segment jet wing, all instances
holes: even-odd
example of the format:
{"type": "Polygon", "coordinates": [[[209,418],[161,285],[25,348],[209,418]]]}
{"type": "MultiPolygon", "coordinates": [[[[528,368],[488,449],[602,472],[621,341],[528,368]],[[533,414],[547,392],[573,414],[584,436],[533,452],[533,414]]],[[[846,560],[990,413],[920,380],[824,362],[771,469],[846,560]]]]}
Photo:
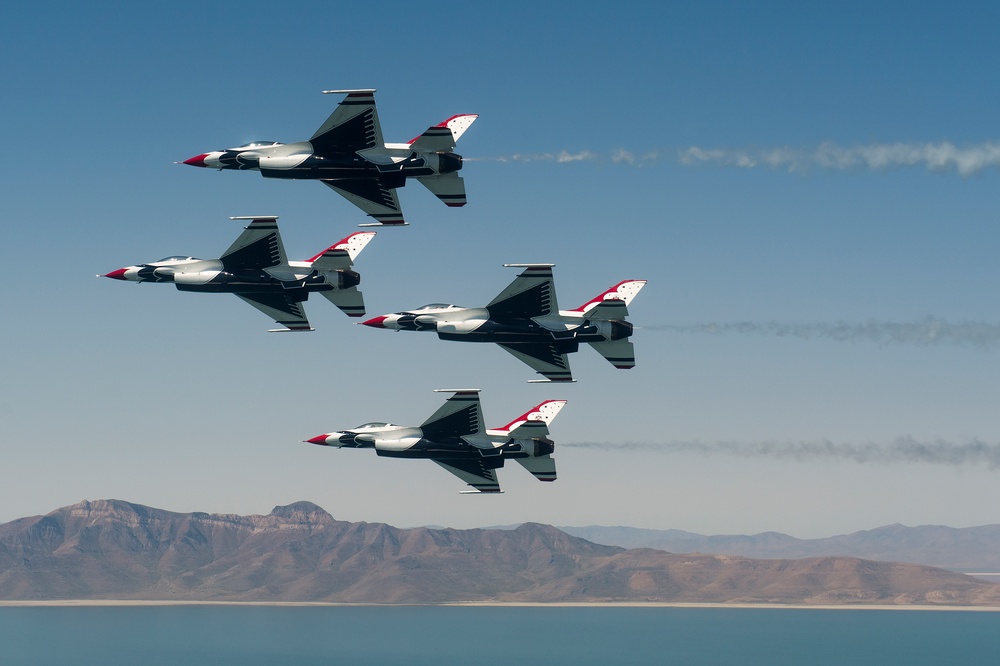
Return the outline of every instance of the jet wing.
{"type": "Polygon", "coordinates": [[[349,93],[309,140],[317,154],[352,153],[376,147],[385,147],[377,113],[373,90],[358,90],[356,91],[323,91],[328,93],[345,92],[349,93]]]}
{"type": "Polygon", "coordinates": [[[370,179],[343,179],[332,181],[320,181],[361,209],[368,215],[376,220],[378,225],[407,225],[403,217],[395,189],[385,187],[380,184],[376,178],[370,179]]]}
{"type": "MultiPolygon", "coordinates": [[[[486,306],[492,318],[496,319],[511,318],[532,318],[547,315],[554,312],[558,312],[551,264],[523,265],[526,269],[504,290],[486,306]]],[[[506,266],[520,266],[514,263],[506,266]]]]}
{"type": "Polygon", "coordinates": [[[482,415],[478,390],[459,390],[450,398],[430,417],[420,426],[424,437],[430,439],[437,439],[449,437],[461,437],[486,431],[482,415]]]}
{"type": "Polygon", "coordinates": [[[220,259],[227,271],[246,269],[259,269],[288,264],[275,217],[260,217],[253,220],[220,259]]]}
{"type": "Polygon", "coordinates": [[[305,314],[302,302],[294,302],[288,299],[286,295],[278,293],[270,294],[257,294],[249,295],[236,293],[237,296],[273,319],[279,324],[287,328],[274,330],[308,331],[312,330],[305,314]]]}
{"type": "Polygon", "coordinates": [[[515,345],[499,344],[499,346],[544,376],[548,381],[556,381],[573,382],[572,374],[569,366],[568,355],[559,352],[554,344],[538,343],[534,344],[519,344],[515,345]]]}
{"type": "Polygon", "coordinates": [[[433,461],[449,472],[458,477],[478,492],[487,493],[500,493],[501,491],[494,469],[488,469],[483,463],[483,459],[454,459],[442,460],[434,459],[433,461]]]}

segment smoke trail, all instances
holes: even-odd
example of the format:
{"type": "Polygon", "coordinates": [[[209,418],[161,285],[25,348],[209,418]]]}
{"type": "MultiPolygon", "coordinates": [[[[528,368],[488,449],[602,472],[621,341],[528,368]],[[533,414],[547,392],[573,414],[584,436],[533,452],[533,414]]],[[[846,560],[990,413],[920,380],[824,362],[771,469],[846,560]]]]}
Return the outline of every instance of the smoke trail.
{"type": "Polygon", "coordinates": [[[652,150],[637,156],[637,155],[629,151],[623,149],[619,149],[611,154],[611,161],[616,164],[625,164],[640,167],[648,166],[658,163],[660,152],[657,150],[652,150]]]}
{"type": "Polygon", "coordinates": [[[704,455],[724,455],[744,457],[762,457],[802,462],[818,460],[846,460],[861,464],[876,463],[884,464],[915,463],[956,466],[985,465],[991,470],[1000,469],[1000,444],[988,443],[975,439],[960,443],[938,440],[923,443],[905,435],[887,444],[866,443],[862,444],[836,443],[825,439],[812,442],[788,442],[768,441],[746,442],[724,441],[710,442],[692,441],[642,442],[587,442],[561,443],[561,447],[586,448],[620,452],[652,452],[664,454],[693,453],[704,455]]]}
{"type": "Polygon", "coordinates": [[[782,147],[751,149],[707,149],[695,146],[679,151],[679,162],[686,165],[705,164],[743,168],[763,167],[792,172],[805,172],[812,168],[839,170],[863,169],[884,170],[901,167],[920,166],[936,171],[955,171],[965,178],[987,168],[1000,166],[1000,143],[988,142],[959,148],[950,142],[930,143],[903,143],[858,145],[847,147],[839,146],[831,142],[825,142],[811,150],[782,147]]]}
{"type": "Polygon", "coordinates": [[[687,333],[721,335],[727,334],[790,337],[804,340],[823,339],[845,342],[872,342],[888,345],[914,345],[923,346],[952,345],[965,346],[987,351],[1000,346],[1000,324],[981,322],[950,323],[944,319],[930,316],[914,322],[883,322],[871,320],[861,323],[840,322],[791,324],[772,321],[760,322],[701,323],[689,325],[668,325],[641,327],[636,328],[687,333]]]}
{"type": "Polygon", "coordinates": [[[543,153],[529,154],[517,153],[505,156],[485,157],[478,158],[474,157],[466,157],[462,159],[465,161],[473,161],[520,162],[524,163],[531,162],[544,162],[567,163],[586,161],[591,161],[599,159],[599,154],[587,150],[583,150],[573,153],[564,150],[557,153],[543,153]]]}
{"type": "Polygon", "coordinates": [[[680,150],[653,148],[638,152],[620,148],[605,154],[585,149],[574,152],[564,150],[553,153],[519,153],[490,157],[465,157],[465,161],[489,161],[507,163],[549,162],[563,164],[582,162],[605,162],[639,168],[657,165],[665,155],[676,152],[677,162],[683,165],[703,164],[750,169],[759,167],[803,173],[811,169],[884,171],[895,168],[922,166],[931,171],[954,171],[966,178],[988,168],[1000,166],[1000,143],[988,142],[960,147],[946,141],[937,143],[902,143],[841,146],[831,142],[823,142],[813,149],[782,147],[744,149],[689,147],[680,150]]]}
{"type": "Polygon", "coordinates": [[[638,167],[643,167],[655,164],[659,161],[661,151],[656,149],[639,154],[623,149],[617,149],[609,155],[605,155],[589,150],[581,150],[574,153],[564,150],[557,153],[516,153],[507,155],[488,157],[464,157],[463,161],[480,162],[488,161],[506,163],[551,162],[562,164],[578,162],[605,162],[609,161],[615,164],[622,164],[638,167]]]}

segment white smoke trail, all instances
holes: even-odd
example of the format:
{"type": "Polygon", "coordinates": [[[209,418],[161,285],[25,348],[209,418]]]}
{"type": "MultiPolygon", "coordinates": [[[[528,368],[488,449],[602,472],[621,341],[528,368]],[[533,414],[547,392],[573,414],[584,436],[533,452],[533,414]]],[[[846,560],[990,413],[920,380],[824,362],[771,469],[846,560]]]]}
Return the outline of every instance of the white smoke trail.
{"type": "Polygon", "coordinates": [[[885,170],[901,167],[923,166],[934,171],[955,171],[965,178],[987,168],[1000,166],[1000,143],[988,142],[960,147],[946,141],[938,143],[902,143],[857,145],[846,147],[830,142],[824,142],[814,149],[801,149],[786,147],[747,149],[709,149],[693,146],[679,151],[679,162],[686,165],[705,164],[742,168],[762,167],[793,172],[805,172],[812,168],[839,170],[865,169],[872,170],[885,170]]]}
{"type": "Polygon", "coordinates": [[[523,163],[532,162],[544,162],[567,163],[586,161],[591,161],[599,159],[599,154],[587,150],[583,150],[573,153],[564,150],[557,153],[540,153],[532,154],[516,153],[504,156],[486,157],[466,157],[462,159],[465,161],[486,161],[523,163]]]}
{"type": "MultiPolygon", "coordinates": [[[[676,150],[677,162],[683,165],[709,165],[750,169],[760,167],[803,174],[811,169],[884,171],[895,168],[922,166],[931,171],[954,171],[966,178],[991,167],[1000,167],[1000,143],[990,142],[961,146],[946,141],[935,143],[900,143],[841,146],[829,141],[812,148],[775,147],[738,149],[734,148],[706,148],[694,146],[676,150]]],[[[586,149],[573,152],[519,153],[490,157],[465,157],[465,161],[489,161],[505,163],[549,162],[563,164],[582,162],[605,162],[639,168],[657,165],[672,149],[654,148],[639,152],[619,148],[607,155],[586,149]]]]}
{"type": "Polygon", "coordinates": [[[1000,443],[989,443],[976,439],[958,443],[938,439],[926,443],[904,435],[887,444],[866,443],[862,444],[836,443],[826,439],[810,442],[753,441],[748,442],[726,441],[706,442],[698,441],[634,442],[582,442],[560,443],[561,447],[586,448],[622,452],[652,452],[664,454],[687,453],[782,459],[800,462],[829,459],[838,459],[863,464],[875,463],[880,464],[915,463],[956,466],[973,465],[986,465],[991,471],[1000,468],[1000,443]]]}
{"type": "Polygon", "coordinates": [[[804,340],[823,339],[841,342],[871,342],[888,345],[916,345],[921,346],[952,345],[965,346],[985,351],[1000,347],[1000,324],[983,322],[971,322],[951,323],[943,319],[930,316],[914,322],[883,322],[871,320],[861,323],[838,322],[793,324],[776,322],[757,322],[701,323],[689,325],[666,325],[636,327],[647,330],[657,330],[684,333],[722,335],[729,334],[798,338],[804,340]]]}
{"type": "Polygon", "coordinates": [[[623,149],[618,149],[607,155],[584,149],[576,152],[570,152],[565,150],[554,153],[515,153],[507,155],[488,157],[464,157],[463,161],[478,162],[488,161],[506,163],[550,162],[561,164],[580,162],[605,162],[609,161],[615,164],[621,164],[638,167],[644,167],[656,164],[660,160],[661,150],[655,149],[639,154],[623,149]]]}
{"type": "Polygon", "coordinates": [[[611,161],[616,164],[626,164],[631,166],[642,167],[654,165],[659,161],[660,151],[656,150],[651,150],[637,156],[637,155],[629,151],[623,149],[619,149],[611,154],[611,161]]]}

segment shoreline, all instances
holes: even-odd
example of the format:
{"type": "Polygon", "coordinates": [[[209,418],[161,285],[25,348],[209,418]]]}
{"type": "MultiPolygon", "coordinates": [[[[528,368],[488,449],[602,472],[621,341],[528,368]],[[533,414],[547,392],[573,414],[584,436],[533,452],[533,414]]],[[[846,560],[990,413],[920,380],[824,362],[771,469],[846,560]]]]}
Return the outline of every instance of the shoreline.
{"type": "Polygon", "coordinates": [[[976,612],[1000,612],[1000,606],[969,606],[914,604],[910,605],[888,604],[836,604],[747,603],[645,602],[516,602],[477,601],[430,603],[385,603],[262,601],[208,601],[186,600],[116,600],[104,599],[84,600],[67,599],[63,600],[0,600],[0,607],[136,607],[205,606],[276,607],[408,607],[427,606],[450,607],[513,607],[548,608],[691,608],[751,609],[832,610],[874,610],[976,612]]]}

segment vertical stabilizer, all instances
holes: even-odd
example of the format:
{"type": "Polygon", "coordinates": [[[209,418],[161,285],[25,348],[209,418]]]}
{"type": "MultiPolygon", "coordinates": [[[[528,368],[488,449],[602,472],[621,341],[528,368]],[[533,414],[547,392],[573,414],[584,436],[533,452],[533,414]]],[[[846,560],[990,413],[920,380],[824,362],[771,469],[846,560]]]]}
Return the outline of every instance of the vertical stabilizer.
{"type": "Polygon", "coordinates": [[[356,232],[342,239],[322,252],[307,260],[316,270],[332,270],[343,269],[351,267],[354,260],[376,234],[376,232],[356,232]]]}
{"type": "Polygon", "coordinates": [[[627,306],[647,282],[646,280],[624,280],[584,303],[584,304],[568,312],[578,315],[583,314],[588,314],[591,310],[607,300],[622,300],[627,306]]]}
{"type": "MultiPolygon", "coordinates": [[[[552,422],[567,402],[566,400],[546,400],[516,418],[506,425],[496,429],[497,431],[511,434],[513,437],[519,428],[528,423],[540,422],[547,426],[552,422]]],[[[547,428],[545,432],[547,435],[547,428]]]]}
{"type": "Polygon", "coordinates": [[[438,124],[427,129],[424,133],[408,142],[412,150],[419,152],[437,152],[441,153],[453,151],[459,139],[473,122],[478,118],[478,114],[458,114],[438,124]]]}

